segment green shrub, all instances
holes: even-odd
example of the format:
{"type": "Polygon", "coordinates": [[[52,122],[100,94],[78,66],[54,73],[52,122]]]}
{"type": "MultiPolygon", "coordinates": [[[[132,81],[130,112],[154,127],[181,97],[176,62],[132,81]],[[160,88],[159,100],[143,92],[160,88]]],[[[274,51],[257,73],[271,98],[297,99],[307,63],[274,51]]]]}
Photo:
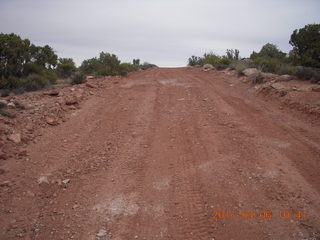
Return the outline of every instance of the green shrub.
{"type": "Polygon", "coordinates": [[[262,72],[258,72],[250,76],[251,83],[254,85],[256,84],[260,84],[263,83],[264,79],[261,73],[262,72]]]}
{"type": "Polygon", "coordinates": [[[228,66],[232,61],[231,59],[225,57],[221,57],[223,58],[220,58],[217,64],[220,65],[228,66]]]}
{"type": "Polygon", "coordinates": [[[6,106],[6,104],[2,102],[0,102],[0,109],[7,107],[6,106]]]}
{"type": "Polygon", "coordinates": [[[260,71],[267,72],[276,73],[277,69],[277,68],[279,65],[279,60],[275,59],[276,58],[262,57],[258,57],[254,59],[253,62],[257,69],[258,68],[262,70],[260,71]]]}
{"type": "Polygon", "coordinates": [[[5,97],[9,96],[10,92],[10,90],[8,89],[3,89],[1,92],[0,96],[3,97],[5,97]]]}
{"type": "Polygon", "coordinates": [[[74,62],[72,58],[59,58],[56,70],[57,73],[60,77],[65,78],[69,77],[76,71],[76,67],[74,62]]]}
{"type": "Polygon", "coordinates": [[[22,87],[18,87],[20,88],[16,88],[12,89],[12,91],[15,95],[19,95],[24,93],[25,91],[26,90],[22,87]]]}
{"type": "Polygon", "coordinates": [[[195,55],[191,56],[188,60],[188,65],[193,66],[201,65],[201,58],[197,56],[193,56],[195,55]]]}
{"type": "Polygon", "coordinates": [[[296,68],[294,66],[287,64],[281,64],[278,68],[276,73],[280,75],[286,75],[284,74],[291,75],[295,75],[296,71],[296,68]]]}
{"type": "Polygon", "coordinates": [[[252,67],[250,66],[251,64],[247,61],[241,60],[239,61],[232,61],[229,66],[232,69],[237,71],[235,72],[237,72],[239,76],[243,74],[242,72],[246,69],[252,67]]]}
{"type": "Polygon", "coordinates": [[[262,58],[280,59],[285,59],[286,55],[284,52],[280,51],[276,45],[275,44],[267,43],[261,49],[259,53],[253,52],[250,57],[251,59],[262,58]]]}
{"type": "Polygon", "coordinates": [[[229,65],[220,64],[216,64],[215,67],[217,70],[223,70],[229,67],[227,66],[229,65]]]}
{"type": "Polygon", "coordinates": [[[295,72],[295,76],[299,78],[299,79],[306,80],[310,80],[315,83],[320,81],[320,70],[318,69],[308,67],[298,66],[297,65],[295,72]]]}
{"type": "Polygon", "coordinates": [[[128,72],[138,71],[140,68],[140,66],[135,64],[127,63],[122,63],[119,65],[126,69],[127,73],[128,72]]]}
{"type": "Polygon", "coordinates": [[[237,49],[227,49],[226,52],[226,58],[227,58],[231,60],[240,60],[240,51],[237,49]]]}
{"type": "Polygon", "coordinates": [[[40,66],[33,63],[28,63],[24,65],[23,71],[23,75],[26,76],[27,76],[34,73],[37,74],[41,75],[43,70],[44,69],[40,66]]]}
{"type": "Polygon", "coordinates": [[[320,71],[316,71],[313,76],[310,80],[312,83],[320,83],[320,71]]]}
{"type": "Polygon", "coordinates": [[[22,82],[21,79],[18,78],[13,76],[9,76],[5,88],[12,89],[21,87],[22,82]]]}
{"type": "Polygon", "coordinates": [[[146,62],[144,62],[142,66],[141,64],[141,69],[144,70],[146,70],[153,67],[158,67],[156,65],[146,62]]]}
{"type": "Polygon", "coordinates": [[[101,68],[98,70],[97,71],[95,74],[97,77],[104,76],[112,75],[111,74],[110,69],[109,69],[106,67],[102,68],[101,68]]]}
{"type": "Polygon", "coordinates": [[[126,76],[128,74],[129,68],[129,64],[123,63],[122,62],[119,66],[118,71],[121,76],[126,76]]]}
{"type": "Polygon", "coordinates": [[[81,84],[85,82],[86,82],[86,76],[84,74],[80,73],[76,73],[72,76],[71,80],[71,84],[73,85],[77,84],[81,84]]]}
{"type": "Polygon", "coordinates": [[[30,75],[24,79],[21,80],[21,87],[26,91],[34,91],[39,90],[44,88],[50,84],[49,80],[40,75],[36,74],[32,74],[30,75]]]}
{"type": "Polygon", "coordinates": [[[56,83],[56,82],[58,78],[56,74],[51,70],[49,70],[45,69],[44,71],[43,69],[42,76],[45,78],[52,84],[56,83]]]}
{"type": "Polygon", "coordinates": [[[210,64],[214,66],[215,66],[220,63],[220,57],[217,55],[211,52],[209,53],[205,53],[203,57],[200,62],[201,67],[202,66],[206,64],[210,64]]]}

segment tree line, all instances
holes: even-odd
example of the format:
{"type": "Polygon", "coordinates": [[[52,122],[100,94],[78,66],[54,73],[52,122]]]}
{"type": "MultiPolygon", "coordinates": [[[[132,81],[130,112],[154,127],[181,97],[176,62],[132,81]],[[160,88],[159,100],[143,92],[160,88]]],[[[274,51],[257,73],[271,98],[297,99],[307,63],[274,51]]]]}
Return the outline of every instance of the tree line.
{"type": "Polygon", "coordinates": [[[134,59],[132,63],[122,63],[116,55],[108,53],[102,52],[96,57],[90,59],[84,60],[79,68],[77,68],[72,58],[59,58],[53,49],[50,45],[41,46],[37,46],[31,43],[29,39],[23,39],[19,36],[13,33],[9,34],[0,33],[0,90],[7,89],[5,95],[11,90],[17,93],[21,93],[25,91],[34,91],[45,87],[56,82],[58,78],[76,78],[71,81],[74,83],[80,83],[85,79],[85,75],[104,76],[125,75],[129,72],[141,69],[146,69],[155,65],[148,63],[140,64],[140,59],[134,59]]]}
{"type": "Polygon", "coordinates": [[[232,68],[240,72],[244,69],[250,67],[254,67],[260,69],[261,71],[279,74],[286,74],[295,75],[302,79],[312,80],[314,82],[320,82],[320,24],[309,24],[302,28],[294,30],[289,41],[293,48],[289,53],[282,52],[275,44],[268,43],[263,46],[259,52],[253,51],[249,58],[242,60],[239,54],[239,50],[228,49],[225,55],[221,56],[217,55],[212,52],[203,54],[203,57],[191,56],[188,60],[188,64],[192,66],[202,66],[206,64],[211,64],[218,69],[232,68]]]}

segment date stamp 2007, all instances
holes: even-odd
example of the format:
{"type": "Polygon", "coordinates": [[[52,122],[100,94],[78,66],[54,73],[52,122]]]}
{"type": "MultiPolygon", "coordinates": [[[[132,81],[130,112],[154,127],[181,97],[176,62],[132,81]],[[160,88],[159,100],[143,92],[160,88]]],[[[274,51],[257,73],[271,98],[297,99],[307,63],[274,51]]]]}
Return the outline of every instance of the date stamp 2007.
{"type": "Polygon", "coordinates": [[[308,217],[307,212],[304,210],[299,210],[295,211],[289,210],[281,210],[274,212],[270,210],[242,210],[238,211],[232,210],[226,209],[228,210],[214,210],[212,211],[210,219],[219,220],[234,218],[251,219],[260,219],[269,220],[273,218],[274,217],[278,217],[285,220],[296,219],[300,219],[300,220],[309,218],[308,217]]]}

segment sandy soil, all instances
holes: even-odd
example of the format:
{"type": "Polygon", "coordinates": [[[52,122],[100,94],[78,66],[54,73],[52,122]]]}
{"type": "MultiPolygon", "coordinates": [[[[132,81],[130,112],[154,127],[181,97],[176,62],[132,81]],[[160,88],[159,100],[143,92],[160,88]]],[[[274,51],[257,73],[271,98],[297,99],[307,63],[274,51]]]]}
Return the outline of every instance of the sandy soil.
{"type": "Polygon", "coordinates": [[[100,84],[100,88],[92,88],[90,94],[58,125],[44,127],[34,141],[18,143],[26,149],[27,153],[0,161],[0,239],[113,239],[117,240],[138,239],[216,240],[233,239],[319,239],[320,225],[320,122],[312,116],[291,110],[276,99],[258,95],[249,85],[230,75],[218,71],[204,72],[199,69],[178,68],[174,69],[155,68],[131,74],[125,78],[100,84]]]}

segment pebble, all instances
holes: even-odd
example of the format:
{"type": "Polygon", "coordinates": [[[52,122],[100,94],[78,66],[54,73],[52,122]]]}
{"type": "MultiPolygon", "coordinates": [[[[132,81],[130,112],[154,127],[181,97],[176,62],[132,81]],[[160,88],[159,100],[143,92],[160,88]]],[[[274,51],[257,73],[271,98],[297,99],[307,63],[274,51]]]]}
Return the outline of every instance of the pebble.
{"type": "Polygon", "coordinates": [[[15,104],[12,102],[10,102],[6,105],[11,108],[15,108],[15,104]]]}
{"type": "Polygon", "coordinates": [[[8,140],[9,140],[17,144],[21,142],[21,135],[18,133],[14,133],[16,134],[12,134],[8,136],[8,140]]]}
{"type": "Polygon", "coordinates": [[[70,179],[66,179],[62,181],[62,183],[67,184],[70,182],[70,179]]]}
{"type": "Polygon", "coordinates": [[[100,229],[98,233],[95,235],[100,238],[102,237],[105,237],[107,234],[107,230],[103,229],[100,229]]]}

